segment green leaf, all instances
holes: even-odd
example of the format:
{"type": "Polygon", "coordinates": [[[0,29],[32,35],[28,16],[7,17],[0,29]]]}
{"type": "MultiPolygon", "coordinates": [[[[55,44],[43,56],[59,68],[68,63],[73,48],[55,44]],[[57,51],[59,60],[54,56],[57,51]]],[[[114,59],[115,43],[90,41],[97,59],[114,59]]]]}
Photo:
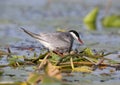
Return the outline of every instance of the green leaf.
{"type": "Polygon", "coordinates": [[[109,15],[111,16],[107,16],[102,19],[102,25],[106,27],[120,27],[120,15],[109,15]]]}
{"type": "Polygon", "coordinates": [[[52,52],[51,51],[51,56],[52,58],[50,59],[57,61],[60,59],[60,56],[52,52]]]}
{"type": "Polygon", "coordinates": [[[93,57],[94,55],[93,51],[89,48],[86,48],[84,51],[84,55],[88,57],[93,57]]]}
{"type": "Polygon", "coordinates": [[[84,23],[92,23],[90,22],[95,23],[96,21],[96,19],[99,11],[98,7],[97,7],[93,9],[89,14],[85,16],[84,21],[84,23]]]}
{"type": "Polygon", "coordinates": [[[96,8],[95,8],[88,14],[87,14],[83,20],[86,25],[87,26],[89,30],[96,30],[96,23],[97,17],[99,10],[97,6],[96,8]]]}

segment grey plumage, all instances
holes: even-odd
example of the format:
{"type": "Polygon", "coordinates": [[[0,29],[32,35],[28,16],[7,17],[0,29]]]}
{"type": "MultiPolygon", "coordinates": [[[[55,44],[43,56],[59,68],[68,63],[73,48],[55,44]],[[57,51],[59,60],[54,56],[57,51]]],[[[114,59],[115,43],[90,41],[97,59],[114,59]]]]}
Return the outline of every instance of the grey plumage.
{"type": "Polygon", "coordinates": [[[32,37],[36,39],[43,45],[50,50],[62,52],[70,52],[71,49],[73,44],[74,39],[72,35],[71,36],[70,32],[61,32],[47,33],[41,33],[39,34],[33,33],[24,29],[25,28],[21,28],[24,32],[28,34],[32,37]]]}

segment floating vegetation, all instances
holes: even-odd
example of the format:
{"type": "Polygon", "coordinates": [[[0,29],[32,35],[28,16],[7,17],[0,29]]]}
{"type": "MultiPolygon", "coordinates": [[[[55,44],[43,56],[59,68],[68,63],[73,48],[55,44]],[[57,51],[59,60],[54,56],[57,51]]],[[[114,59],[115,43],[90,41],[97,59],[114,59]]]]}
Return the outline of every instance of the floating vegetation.
{"type": "Polygon", "coordinates": [[[103,17],[102,21],[102,25],[105,27],[115,27],[119,28],[120,26],[120,15],[116,15],[114,14],[112,15],[111,15],[103,17]]]}
{"type": "MultiPolygon", "coordinates": [[[[105,56],[109,55],[114,53],[115,52],[106,53],[106,54],[103,52],[98,52],[89,48],[85,48],[83,51],[79,52],[72,52],[64,54],[63,54],[62,58],[61,56],[56,54],[53,52],[47,52],[43,54],[38,55],[38,57],[35,56],[37,56],[35,52],[33,58],[27,58],[27,56],[11,55],[9,55],[8,60],[9,64],[7,66],[13,67],[17,68],[17,67],[29,65],[34,65],[35,67],[33,68],[35,68],[34,72],[31,72],[28,77],[26,81],[21,82],[20,81],[18,85],[31,85],[46,84],[50,84],[52,85],[53,83],[60,84],[60,85],[63,84],[62,79],[62,73],[71,72],[79,72],[90,73],[96,70],[97,69],[105,69],[107,67],[112,67],[118,70],[120,66],[118,62],[111,59],[106,58],[105,56]]],[[[11,50],[9,48],[8,51],[9,52],[1,51],[1,54],[7,54],[7,55],[11,53],[12,54],[11,50]]],[[[1,70],[1,76],[4,72],[4,70],[1,70]]],[[[13,85],[15,84],[13,83],[12,83],[13,85]]],[[[16,85],[16,82],[15,83],[16,85]]],[[[1,85],[1,82],[0,84],[1,85]]]]}
{"type": "MultiPolygon", "coordinates": [[[[89,30],[96,30],[96,27],[97,19],[99,11],[98,7],[95,8],[89,13],[85,16],[83,20],[86,25],[87,26],[89,30]]],[[[113,27],[119,28],[120,26],[120,15],[114,14],[110,15],[109,15],[102,18],[101,22],[103,26],[108,28],[113,27]]]]}
{"type": "Polygon", "coordinates": [[[87,26],[89,30],[96,30],[96,22],[99,10],[97,6],[96,8],[94,8],[91,12],[87,14],[83,20],[86,25],[87,26]]]}

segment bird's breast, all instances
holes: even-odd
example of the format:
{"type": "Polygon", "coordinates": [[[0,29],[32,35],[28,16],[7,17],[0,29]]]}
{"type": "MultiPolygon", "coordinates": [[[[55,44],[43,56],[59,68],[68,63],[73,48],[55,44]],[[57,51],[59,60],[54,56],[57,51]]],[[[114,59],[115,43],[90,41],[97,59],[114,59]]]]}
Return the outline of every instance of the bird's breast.
{"type": "Polygon", "coordinates": [[[48,42],[39,40],[42,45],[50,50],[55,50],[55,47],[54,47],[49,43],[48,42]]]}

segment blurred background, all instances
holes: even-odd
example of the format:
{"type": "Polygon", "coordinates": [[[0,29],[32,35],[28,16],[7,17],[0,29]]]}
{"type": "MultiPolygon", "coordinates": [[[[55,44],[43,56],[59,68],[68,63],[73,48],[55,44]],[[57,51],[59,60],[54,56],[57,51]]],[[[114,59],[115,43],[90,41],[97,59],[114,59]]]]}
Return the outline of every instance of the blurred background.
{"type": "MultiPolygon", "coordinates": [[[[5,47],[10,47],[11,51],[19,53],[19,55],[25,55],[26,51],[14,49],[11,48],[16,47],[21,47],[34,46],[38,48],[39,48],[37,52],[35,49],[35,53],[40,51],[41,44],[34,39],[25,34],[20,28],[22,27],[27,29],[28,30],[36,33],[45,32],[52,32],[62,30],[68,30],[73,29],[78,31],[81,35],[81,37],[87,47],[97,50],[102,50],[105,52],[110,52],[117,51],[117,53],[110,56],[109,57],[114,59],[120,61],[118,57],[119,55],[120,57],[120,23],[116,24],[118,25],[117,27],[113,26],[103,26],[102,22],[103,18],[109,16],[113,15],[113,14],[119,18],[118,21],[120,22],[120,0],[0,0],[0,51],[1,49],[6,51],[5,47]],[[98,13],[95,17],[95,22],[93,22],[92,28],[85,23],[84,22],[85,17],[93,10],[94,10],[97,6],[98,8],[98,13]]],[[[85,79],[81,79],[84,77],[77,74],[75,77],[68,77],[71,81],[75,79],[80,79],[86,83],[86,79],[91,81],[92,82],[95,80],[100,80],[102,83],[102,79],[105,81],[112,80],[103,85],[112,85],[116,83],[119,85],[120,81],[120,72],[118,71],[115,73],[111,74],[109,70],[105,71],[106,73],[110,73],[111,75],[110,76],[106,74],[108,76],[98,76],[97,78],[98,73],[103,73],[100,71],[96,71],[94,76],[92,75],[88,75],[85,79]],[[113,81],[116,80],[118,81],[113,81]]],[[[22,70],[14,71],[10,68],[5,67],[7,68],[3,68],[5,72],[4,71],[3,77],[0,77],[0,80],[6,81],[6,77],[8,81],[21,81],[25,80],[29,72],[26,73],[26,71],[31,71],[31,68],[25,68],[25,71],[22,70]],[[9,77],[8,74],[10,75],[14,73],[16,76],[9,77]]],[[[1,66],[2,65],[1,63],[8,63],[5,59],[1,59],[0,62],[1,66]]],[[[30,51],[26,53],[28,54],[31,53],[35,54],[34,53],[30,51]]],[[[77,48],[86,48],[84,47],[80,46],[77,48]]],[[[115,21],[111,20],[112,23],[115,21]]],[[[98,84],[101,85],[101,83],[98,84]]]]}
{"type": "Polygon", "coordinates": [[[87,45],[93,48],[101,49],[105,49],[109,50],[111,48],[115,50],[119,50],[120,49],[118,45],[120,44],[120,36],[119,38],[120,33],[120,29],[118,28],[113,27],[109,28],[103,27],[103,26],[101,21],[104,16],[108,16],[112,14],[114,14],[119,15],[120,13],[120,4],[119,6],[120,0],[96,0],[92,1],[88,0],[33,0],[18,0],[0,0],[0,47],[3,47],[7,45],[15,44],[19,43],[28,38],[32,39],[31,38],[21,31],[20,27],[23,27],[29,30],[37,33],[42,32],[52,32],[63,29],[64,30],[74,29],[81,33],[81,36],[86,44],[87,45]],[[100,8],[99,9],[99,12],[97,16],[96,22],[96,26],[94,31],[89,30],[88,26],[84,23],[83,22],[84,17],[92,10],[95,8],[96,7],[100,8]]]}

